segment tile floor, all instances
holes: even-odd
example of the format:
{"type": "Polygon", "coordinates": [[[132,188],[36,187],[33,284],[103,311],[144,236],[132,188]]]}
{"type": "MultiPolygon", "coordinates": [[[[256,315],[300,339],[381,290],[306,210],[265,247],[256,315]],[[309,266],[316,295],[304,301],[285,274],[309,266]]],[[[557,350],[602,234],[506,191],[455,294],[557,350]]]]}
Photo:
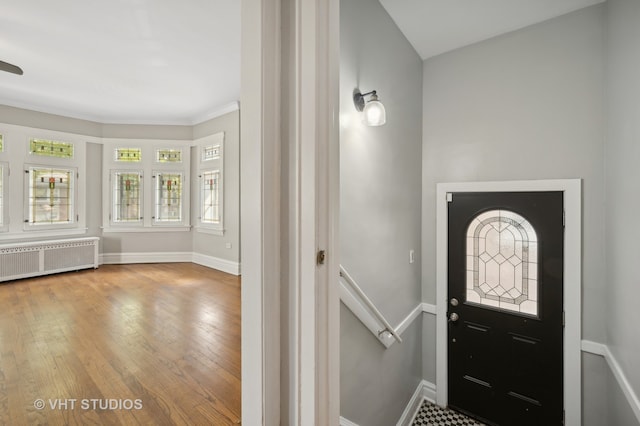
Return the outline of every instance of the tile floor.
{"type": "Polygon", "coordinates": [[[413,426],[483,426],[483,424],[478,422],[450,409],[444,409],[424,400],[413,422],[413,426]]]}

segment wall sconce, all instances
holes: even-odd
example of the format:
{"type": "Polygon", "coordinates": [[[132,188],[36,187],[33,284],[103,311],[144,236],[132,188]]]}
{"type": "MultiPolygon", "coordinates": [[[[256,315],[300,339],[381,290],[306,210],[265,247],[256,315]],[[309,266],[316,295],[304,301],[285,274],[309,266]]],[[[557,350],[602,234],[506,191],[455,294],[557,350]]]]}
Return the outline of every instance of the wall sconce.
{"type": "Polygon", "coordinates": [[[357,110],[364,112],[363,122],[369,126],[380,126],[386,124],[386,112],[383,104],[379,100],[375,90],[364,94],[361,94],[359,90],[356,89],[353,96],[354,104],[357,110]],[[370,100],[365,103],[365,96],[370,96],[370,100]]]}

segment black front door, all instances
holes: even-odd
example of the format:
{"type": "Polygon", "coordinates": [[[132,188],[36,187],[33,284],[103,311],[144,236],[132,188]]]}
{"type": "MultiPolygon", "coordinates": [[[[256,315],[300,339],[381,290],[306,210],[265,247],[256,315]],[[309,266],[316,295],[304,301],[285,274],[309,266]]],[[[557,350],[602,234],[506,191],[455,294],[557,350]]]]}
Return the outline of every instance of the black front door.
{"type": "Polygon", "coordinates": [[[511,192],[507,193],[453,193],[448,206],[448,362],[449,406],[487,423],[505,426],[543,425],[562,425],[563,418],[563,192],[511,192]]]}

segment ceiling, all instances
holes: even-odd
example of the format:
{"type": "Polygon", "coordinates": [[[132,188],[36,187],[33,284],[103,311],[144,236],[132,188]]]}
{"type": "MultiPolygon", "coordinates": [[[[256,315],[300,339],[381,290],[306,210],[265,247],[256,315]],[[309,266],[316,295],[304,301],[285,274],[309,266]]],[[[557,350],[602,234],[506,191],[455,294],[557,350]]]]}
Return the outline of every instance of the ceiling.
{"type": "MultiPolygon", "coordinates": [[[[192,125],[236,108],[240,93],[240,0],[191,0],[187,3],[174,0],[0,0],[2,7],[0,18],[0,60],[19,65],[24,71],[23,77],[0,71],[0,104],[107,123],[166,124],[192,125]]],[[[555,17],[604,0],[379,0],[423,59],[555,17]]]]}
{"type": "Polygon", "coordinates": [[[424,59],[518,29],[592,5],[603,2],[605,0],[379,0],[420,56],[424,59]]]}
{"type": "Polygon", "coordinates": [[[0,104],[107,123],[168,124],[192,125],[235,108],[240,94],[240,0],[191,0],[184,2],[173,0],[0,0],[0,60],[20,66],[25,74],[20,76],[0,71],[0,104]]]}

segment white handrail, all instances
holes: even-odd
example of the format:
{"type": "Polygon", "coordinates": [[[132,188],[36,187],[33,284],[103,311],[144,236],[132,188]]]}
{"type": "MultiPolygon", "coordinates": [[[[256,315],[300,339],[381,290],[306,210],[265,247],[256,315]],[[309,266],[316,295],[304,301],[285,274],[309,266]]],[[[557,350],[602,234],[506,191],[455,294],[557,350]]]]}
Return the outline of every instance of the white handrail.
{"type": "Polygon", "coordinates": [[[344,280],[364,303],[366,304],[368,309],[374,314],[377,319],[385,328],[378,332],[378,337],[381,338],[384,333],[387,332],[392,336],[401,344],[402,339],[395,329],[386,319],[373,303],[366,295],[344,268],[341,264],[340,266],[340,275],[344,280]]]}

